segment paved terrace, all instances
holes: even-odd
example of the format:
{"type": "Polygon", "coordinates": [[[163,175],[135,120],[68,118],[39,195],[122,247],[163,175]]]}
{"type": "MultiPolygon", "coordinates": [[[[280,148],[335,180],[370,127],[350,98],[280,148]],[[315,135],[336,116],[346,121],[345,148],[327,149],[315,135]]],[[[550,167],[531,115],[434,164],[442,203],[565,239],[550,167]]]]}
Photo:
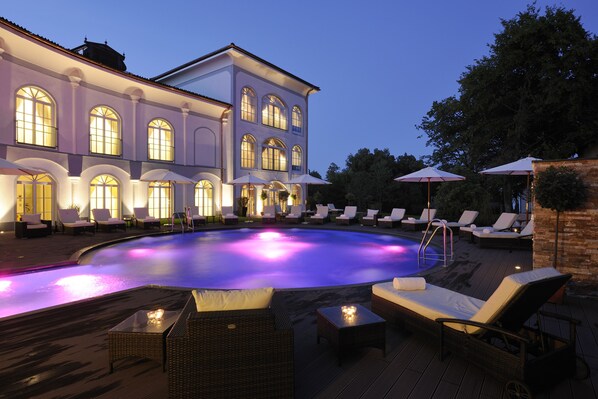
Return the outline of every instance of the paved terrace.
{"type": "MultiPolygon", "coordinates": [[[[0,342],[0,398],[90,398],[165,398],[167,394],[167,377],[157,362],[140,359],[122,360],[112,374],[108,374],[107,331],[138,309],[160,306],[169,309],[181,308],[189,295],[189,290],[176,290],[157,287],[143,287],[21,316],[0,320],[0,330],[3,336],[0,342]]],[[[503,398],[504,385],[456,356],[450,356],[441,363],[435,344],[391,326],[387,326],[387,352],[384,358],[380,350],[367,348],[356,350],[343,359],[343,366],[338,366],[335,354],[325,340],[317,345],[315,310],[320,307],[357,302],[369,307],[371,285],[339,288],[292,290],[283,292],[295,331],[295,397],[303,398],[503,398]]],[[[531,252],[482,249],[463,241],[455,241],[456,260],[449,268],[438,268],[425,276],[428,282],[486,300],[504,276],[513,273],[515,264],[528,271],[532,266],[531,252]]],[[[18,240],[11,232],[0,234],[0,273],[18,272],[37,267],[72,264],[78,251],[90,246],[129,236],[143,234],[142,230],[132,229],[124,233],[98,233],[94,236],[69,236],[58,233],[50,237],[18,240]]],[[[577,294],[567,294],[564,305],[546,304],[545,309],[579,318],[583,323],[578,330],[578,352],[590,364],[592,375],[586,381],[566,380],[537,397],[556,398],[598,398],[598,299],[577,294]]],[[[381,231],[352,225],[351,229],[381,231]]],[[[210,225],[206,228],[222,228],[222,225],[210,225]]],[[[407,235],[395,229],[391,233],[407,235]]],[[[337,228],[332,223],[323,228],[337,228]]]]}

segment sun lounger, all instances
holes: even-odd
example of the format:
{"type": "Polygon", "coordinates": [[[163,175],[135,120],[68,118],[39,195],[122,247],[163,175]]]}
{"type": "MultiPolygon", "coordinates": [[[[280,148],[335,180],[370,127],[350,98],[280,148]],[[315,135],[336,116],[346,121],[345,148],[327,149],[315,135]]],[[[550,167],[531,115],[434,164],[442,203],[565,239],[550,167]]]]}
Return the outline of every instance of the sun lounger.
{"type": "Polygon", "coordinates": [[[85,220],[81,220],[77,210],[72,208],[67,209],[58,209],[59,223],[60,223],[62,232],[70,234],[75,235],[83,233],[88,232],[95,234],[96,228],[95,224],[85,220]]]}
{"type": "Polygon", "coordinates": [[[199,214],[199,210],[197,206],[190,206],[186,208],[186,215],[187,227],[194,231],[195,228],[202,225],[206,225],[207,221],[205,216],[199,214]]]}
{"type": "Polygon", "coordinates": [[[16,238],[30,238],[47,236],[52,234],[52,220],[41,220],[41,214],[23,214],[20,221],[15,222],[15,234],[16,238]]]}
{"type": "Polygon", "coordinates": [[[343,213],[340,215],[336,217],[336,224],[339,225],[349,225],[352,223],[356,222],[357,218],[356,219],[357,207],[355,206],[346,206],[343,213]]]}
{"type": "MultiPolygon", "coordinates": [[[[480,213],[476,211],[465,210],[457,222],[446,222],[445,225],[453,230],[453,232],[458,232],[461,227],[465,227],[469,226],[474,223],[475,220],[480,213]]],[[[442,224],[439,222],[433,222],[432,225],[436,227],[440,226],[442,224]]]]}
{"type": "Polygon", "coordinates": [[[93,209],[92,212],[94,220],[100,230],[107,231],[111,231],[115,229],[121,229],[126,230],[126,222],[121,219],[111,217],[110,209],[93,209]]]}
{"type": "Polygon", "coordinates": [[[149,215],[149,211],[147,207],[139,207],[134,209],[134,214],[136,221],[136,226],[144,229],[155,228],[160,229],[160,221],[159,219],[149,215]]]}
{"type": "Polygon", "coordinates": [[[552,268],[542,268],[505,277],[500,285],[487,301],[481,300],[426,283],[424,289],[408,291],[395,289],[392,282],[375,284],[372,289],[372,310],[390,323],[404,327],[413,332],[439,341],[441,357],[448,351],[479,367],[501,381],[507,381],[507,388],[537,391],[545,389],[547,385],[571,376],[576,372],[575,336],[575,321],[563,316],[549,315],[569,324],[561,330],[569,332],[569,336],[564,338],[550,334],[538,328],[531,328],[526,322],[539,311],[541,306],[572,277],[568,274],[564,275],[552,268]]]}
{"type": "Polygon", "coordinates": [[[326,206],[321,205],[317,205],[316,208],[316,214],[315,214],[309,218],[309,223],[314,224],[323,224],[329,221],[329,215],[328,217],[329,208],[326,206]]]}
{"type": "Polygon", "coordinates": [[[512,227],[514,223],[517,218],[517,214],[513,213],[505,213],[507,212],[501,214],[495,223],[491,226],[478,227],[478,226],[472,224],[472,225],[464,227],[460,227],[459,232],[460,238],[464,238],[470,240],[468,241],[473,242],[473,231],[483,231],[484,229],[494,231],[504,231],[508,230],[512,227]]]}
{"type": "Polygon", "coordinates": [[[290,213],[285,216],[284,220],[286,223],[293,224],[297,224],[301,223],[303,219],[302,215],[303,211],[303,206],[301,205],[293,205],[292,204],[290,213]]]}
{"type": "Polygon", "coordinates": [[[231,225],[238,224],[238,216],[235,215],[231,206],[223,206],[222,209],[222,223],[226,225],[231,225]]]}
{"type": "Polygon", "coordinates": [[[262,223],[268,224],[272,224],[276,223],[276,207],[273,205],[267,205],[265,206],[264,206],[262,218],[262,223]]]}
{"type": "Polygon", "coordinates": [[[532,249],[533,239],[534,222],[532,219],[524,228],[521,232],[499,231],[486,230],[486,229],[473,231],[473,240],[482,248],[492,248],[515,249],[532,249]]]}
{"type": "Polygon", "coordinates": [[[423,210],[419,219],[411,218],[406,219],[401,221],[401,225],[403,229],[411,231],[416,231],[414,230],[420,229],[428,225],[428,222],[434,219],[436,213],[436,209],[429,209],[429,213],[427,208],[423,210]]]}
{"type": "Polygon", "coordinates": [[[391,214],[378,219],[378,226],[388,228],[393,228],[400,224],[402,219],[404,218],[405,213],[405,209],[401,208],[393,208],[391,214]]]}
{"type": "Polygon", "coordinates": [[[366,215],[362,217],[361,222],[362,226],[375,226],[377,221],[377,216],[379,212],[379,210],[367,209],[367,211],[366,215]]]}

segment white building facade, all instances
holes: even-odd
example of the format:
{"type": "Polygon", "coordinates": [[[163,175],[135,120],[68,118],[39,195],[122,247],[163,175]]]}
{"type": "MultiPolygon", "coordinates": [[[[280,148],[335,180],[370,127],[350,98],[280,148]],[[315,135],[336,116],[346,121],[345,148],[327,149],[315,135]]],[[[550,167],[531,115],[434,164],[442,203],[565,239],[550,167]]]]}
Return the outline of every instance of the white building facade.
{"type": "MultiPolygon", "coordinates": [[[[307,96],[319,89],[233,45],[192,62],[193,68],[180,67],[155,79],[142,78],[96,61],[44,39],[0,18],[0,157],[44,172],[34,176],[0,176],[3,193],[0,203],[0,230],[10,230],[22,214],[40,213],[45,220],[58,220],[57,209],[75,207],[82,217],[90,217],[93,208],[108,208],[114,218],[132,214],[135,207],[148,207],[151,215],[164,219],[192,204],[205,216],[217,216],[222,206],[233,205],[242,193],[256,195],[255,190],[225,184],[234,178],[251,172],[274,183],[269,188],[271,198],[277,190],[302,190],[284,185],[293,175],[305,173],[307,158],[307,96]],[[192,179],[196,184],[179,184],[154,180],[160,172],[169,170],[192,179]],[[240,93],[245,86],[256,93],[255,120],[247,121],[247,98],[240,93]],[[268,107],[264,125],[261,104],[269,96],[276,96],[287,107],[268,107]],[[303,130],[293,133],[292,115],[294,105],[301,109],[303,130]],[[253,137],[254,164],[247,159],[249,153],[244,138],[253,137]],[[301,148],[301,165],[292,167],[293,149],[301,148]],[[287,128],[281,125],[280,110],[286,112],[287,128]]],[[[258,209],[262,204],[259,199],[253,202],[258,209]]]]}

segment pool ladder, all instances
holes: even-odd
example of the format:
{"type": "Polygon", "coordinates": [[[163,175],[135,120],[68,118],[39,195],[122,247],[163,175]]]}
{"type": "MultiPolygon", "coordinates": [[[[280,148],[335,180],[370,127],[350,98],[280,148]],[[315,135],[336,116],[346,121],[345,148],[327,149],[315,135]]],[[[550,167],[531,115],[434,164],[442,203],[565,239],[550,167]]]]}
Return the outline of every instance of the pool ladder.
{"type": "Polygon", "coordinates": [[[418,266],[422,260],[424,264],[427,258],[432,258],[441,259],[443,262],[443,267],[447,267],[449,262],[453,262],[453,232],[451,228],[447,226],[446,221],[439,219],[434,219],[429,222],[422,238],[418,251],[418,266]],[[426,254],[426,250],[439,229],[442,228],[443,238],[443,250],[442,254],[426,254]],[[447,230],[449,231],[450,243],[449,253],[447,255],[447,230]],[[431,227],[435,227],[428,238],[427,238],[431,227]],[[433,226],[434,221],[438,223],[438,226],[433,226]]]}

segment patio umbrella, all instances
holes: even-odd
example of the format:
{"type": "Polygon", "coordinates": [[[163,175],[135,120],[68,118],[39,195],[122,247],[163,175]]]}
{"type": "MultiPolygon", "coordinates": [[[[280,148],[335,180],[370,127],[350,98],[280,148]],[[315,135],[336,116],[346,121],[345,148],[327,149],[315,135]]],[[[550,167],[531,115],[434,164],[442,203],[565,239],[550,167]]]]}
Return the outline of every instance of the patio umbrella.
{"type": "MultiPolygon", "coordinates": [[[[271,182],[252,175],[249,172],[249,174],[239,177],[228,182],[227,184],[236,185],[248,185],[248,192],[251,193],[252,186],[259,185],[270,185],[271,182]]],[[[251,194],[249,197],[249,201],[253,201],[251,194]]],[[[248,206],[248,209],[251,210],[251,207],[248,206]]],[[[249,212],[248,210],[248,216],[251,216],[249,212]]]]}
{"type": "Polygon", "coordinates": [[[427,167],[421,170],[394,179],[395,181],[404,182],[428,182],[428,188],[427,205],[428,213],[428,221],[430,221],[430,188],[431,182],[439,182],[454,181],[465,180],[465,177],[440,170],[433,167],[427,167]]]}
{"type": "MultiPolygon", "coordinates": [[[[288,184],[303,184],[310,185],[308,184],[319,185],[326,185],[331,183],[327,181],[313,176],[309,174],[302,174],[302,175],[295,177],[288,181],[288,184]]],[[[305,197],[305,201],[307,201],[308,193],[308,186],[306,186],[305,197]]]]}
{"type": "Polygon", "coordinates": [[[504,175],[527,175],[527,187],[526,208],[526,221],[530,220],[529,219],[529,203],[530,177],[533,172],[532,162],[541,160],[541,159],[528,156],[530,157],[523,158],[516,161],[484,170],[480,172],[481,174],[504,175]]]}
{"type": "Polygon", "coordinates": [[[39,170],[33,168],[29,168],[2,158],[0,158],[0,174],[5,175],[36,175],[46,172],[39,170]]]}
{"type": "Polygon", "coordinates": [[[159,170],[147,172],[139,181],[149,182],[156,181],[173,183],[178,184],[195,184],[196,182],[191,179],[171,171],[159,170]]]}

